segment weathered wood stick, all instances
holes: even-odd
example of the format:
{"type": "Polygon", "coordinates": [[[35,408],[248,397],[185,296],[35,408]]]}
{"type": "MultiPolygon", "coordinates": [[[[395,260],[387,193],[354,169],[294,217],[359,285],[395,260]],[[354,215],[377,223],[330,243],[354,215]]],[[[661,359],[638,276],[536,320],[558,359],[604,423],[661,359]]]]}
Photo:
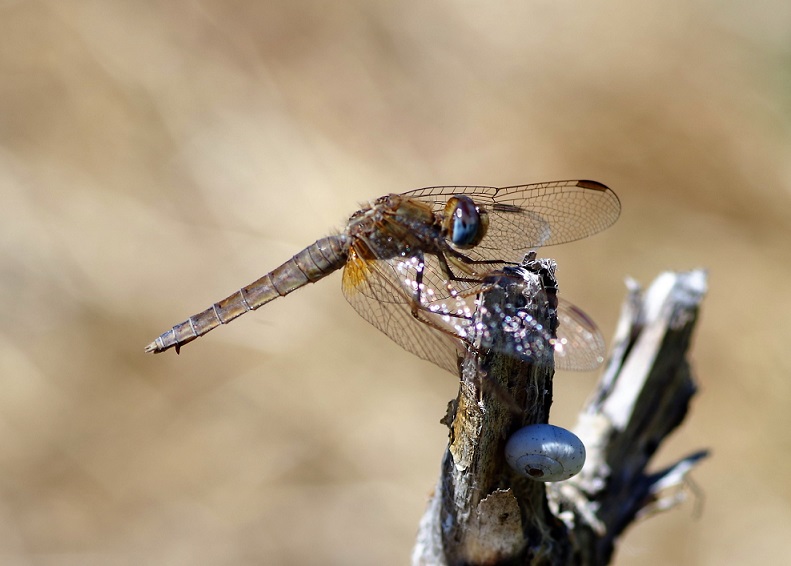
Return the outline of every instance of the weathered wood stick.
{"type": "MultiPolygon", "coordinates": [[[[532,365],[489,350],[471,350],[463,361],[459,395],[450,405],[443,422],[450,427],[449,445],[443,458],[440,478],[420,526],[412,558],[415,565],[498,564],[607,564],[611,560],[617,539],[631,522],[655,511],[671,508],[684,499],[686,475],[708,453],[701,450],[658,472],[648,473],[647,466],[663,440],[683,421],[696,388],[686,356],[700,305],[706,290],[706,274],[699,271],[661,274],[645,293],[631,280],[605,371],[579,419],[575,432],[583,439],[589,456],[582,473],[568,481],[544,484],[519,476],[505,464],[503,449],[509,435],[526,424],[547,422],[552,398],[552,366],[532,365]]],[[[516,304],[550,326],[554,315],[538,274],[525,272],[521,282],[507,277],[490,286],[481,298],[483,305],[516,304]]]]}

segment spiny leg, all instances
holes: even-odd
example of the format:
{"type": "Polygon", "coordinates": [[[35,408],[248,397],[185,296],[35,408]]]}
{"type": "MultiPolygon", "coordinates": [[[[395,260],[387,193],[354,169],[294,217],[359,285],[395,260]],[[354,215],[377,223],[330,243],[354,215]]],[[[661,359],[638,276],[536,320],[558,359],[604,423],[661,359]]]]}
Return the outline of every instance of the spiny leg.
{"type": "MultiPolygon", "coordinates": [[[[462,277],[455,274],[452,269],[445,255],[442,251],[436,251],[436,256],[446,282],[446,288],[451,297],[456,297],[460,293],[453,287],[452,282],[466,283],[476,285],[482,282],[482,277],[462,277]]],[[[473,260],[457,251],[449,248],[448,251],[451,252],[452,257],[459,260],[466,265],[500,265],[504,262],[497,260],[473,260]]]]}
{"type": "Polygon", "coordinates": [[[519,263],[499,259],[475,260],[453,248],[447,247],[446,249],[449,254],[463,263],[469,265],[519,265],[519,263]]]}
{"type": "MultiPolygon", "coordinates": [[[[415,284],[412,295],[410,299],[410,309],[411,313],[418,321],[442,332],[453,336],[456,338],[463,338],[455,333],[454,333],[431,320],[429,316],[420,316],[424,312],[428,312],[435,315],[444,316],[470,321],[471,318],[461,313],[451,312],[447,310],[441,311],[433,311],[427,308],[423,303],[424,279],[425,265],[423,252],[419,252],[414,256],[419,260],[417,265],[415,279],[415,284]]],[[[453,276],[443,258],[438,255],[442,268],[445,273],[446,277],[453,276]]],[[[459,296],[458,292],[449,288],[449,290],[454,297],[459,296]]],[[[478,283],[478,280],[469,280],[473,283],[478,283]]]]}

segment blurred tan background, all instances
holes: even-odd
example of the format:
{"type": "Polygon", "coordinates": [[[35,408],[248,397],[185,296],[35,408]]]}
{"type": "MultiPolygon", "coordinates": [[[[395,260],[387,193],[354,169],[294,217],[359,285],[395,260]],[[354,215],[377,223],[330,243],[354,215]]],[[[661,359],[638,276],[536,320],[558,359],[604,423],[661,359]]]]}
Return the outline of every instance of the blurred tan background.
{"type": "MultiPolygon", "coordinates": [[[[692,503],[634,526],[620,543],[616,564],[707,564],[778,563],[791,554],[791,353],[791,252],[791,6],[786,2],[522,2],[509,4],[413,1],[393,3],[119,1],[47,2],[0,0],[0,485],[0,564],[25,565],[406,564],[428,493],[435,483],[447,432],[438,422],[457,387],[452,376],[408,354],[366,324],[342,299],[339,274],[279,301],[186,347],[181,355],[147,356],[142,348],[159,333],[258,277],[343,222],[359,203],[383,194],[436,184],[509,184],[588,177],[611,185],[622,200],[623,214],[613,229],[584,241],[542,251],[560,262],[561,291],[598,321],[605,336],[612,336],[627,274],[647,285],[660,271],[708,267],[711,279],[692,355],[702,390],[687,421],[661,453],[657,467],[702,446],[714,452],[693,476],[703,495],[700,518],[692,503]]],[[[561,374],[557,379],[553,421],[569,426],[597,376],[561,374]]]]}

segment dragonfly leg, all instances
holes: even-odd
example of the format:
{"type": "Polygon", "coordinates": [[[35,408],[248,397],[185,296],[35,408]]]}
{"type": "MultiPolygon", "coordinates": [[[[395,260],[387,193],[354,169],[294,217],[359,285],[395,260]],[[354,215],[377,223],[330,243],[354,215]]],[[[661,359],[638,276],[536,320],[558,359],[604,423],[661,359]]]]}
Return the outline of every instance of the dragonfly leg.
{"type": "MultiPolygon", "coordinates": [[[[423,306],[422,299],[422,294],[424,287],[423,282],[425,266],[423,252],[415,255],[419,260],[415,276],[415,287],[410,303],[410,309],[413,316],[420,321],[440,330],[447,331],[431,322],[429,318],[420,316],[421,311],[428,310],[423,306]]],[[[438,254],[439,261],[445,274],[448,279],[452,277],[457,281],[467,281],[454,276],[450,270],[448,265],[445,261],[444,257],[438,254]]],[[[458,318],[468,319],[469,318],[459,313],[445,312],[442,315],[458,318]]],[[[452,288],[448,284],[448,290],[452,296],[459,296],[460,292],[452,288]]],[[[478,279],[470,279],[469,282],[474,283],[478,283],[478,279]]]]}
{"type": "Polygon", "coordinates": [[[481,260],[475,260],[453,248],[448,247],[447,250],[449,254],[463,263],[469,265],[519,265],[519,263],[499,259],[481,260]]]}
{"type": "Polygon", "coordinates": [[[480,283],[480,278],[469,278],[457,276],[451,269],[446,257],[443,253],[438,251],[435,255],[436,255],[446,281],[446,288],[450,295],[454,297],[458,295],[458,291],[452,287],[451,282],[455,281],[458,282],[476,284],[480,283]]]}
{"type": "Polygon", "coordinates": [[[422,251],[417,254],[418,262],[418,266],[416,271],[415,282],[416,284],[414,289],[410,306],[411,313],[416,319],[420,320],[418,312],[421,307],[421,296],[423,285],[423,279],[425,266],[423,253],[422,251]]]}

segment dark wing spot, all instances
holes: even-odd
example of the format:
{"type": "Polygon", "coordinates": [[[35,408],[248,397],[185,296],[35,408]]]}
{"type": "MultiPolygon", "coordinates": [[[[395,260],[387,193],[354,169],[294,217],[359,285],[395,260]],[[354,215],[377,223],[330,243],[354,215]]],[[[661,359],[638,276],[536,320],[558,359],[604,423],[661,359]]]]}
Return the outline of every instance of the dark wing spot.
{"type": "Polygon", "coordinates": [[[602,191],[606,191],[610,189],[605,185],[596,181],[588,180],[579,180],[576,185],[582,188],[595,190],[602,191]]]}

